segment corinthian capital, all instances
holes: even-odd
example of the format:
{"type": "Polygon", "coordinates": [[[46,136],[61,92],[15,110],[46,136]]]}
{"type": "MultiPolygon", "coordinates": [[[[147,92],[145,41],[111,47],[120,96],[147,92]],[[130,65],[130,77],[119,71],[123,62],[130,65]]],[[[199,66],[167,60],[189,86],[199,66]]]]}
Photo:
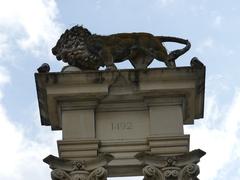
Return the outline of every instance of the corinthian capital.
{"type": "Polygon", "coordinates": [[[138,153],[135,157],[145,165],[143,169],[144,180],[198,180],[197,175],[198,177],[199,171],[199,167],[197,164],[200,160],[200,158],[206,154],[205,152],[199,149],[183,154],[184,155],[168,156],[157,156],[150,153],[138,153]]]}
{"type": "Polygon", "coordinates": [[[107,170],[103,167],[106,166],[113,158],[113,156],[109,154],[104,154],[93,160],[84,161],[82,160],[72,161],[74,160],[67,160],[56,157],[51,155],[45,158],[43,161],[48,164],[52,170],[51,175],[52,180],[107,180],[107,170]]]}

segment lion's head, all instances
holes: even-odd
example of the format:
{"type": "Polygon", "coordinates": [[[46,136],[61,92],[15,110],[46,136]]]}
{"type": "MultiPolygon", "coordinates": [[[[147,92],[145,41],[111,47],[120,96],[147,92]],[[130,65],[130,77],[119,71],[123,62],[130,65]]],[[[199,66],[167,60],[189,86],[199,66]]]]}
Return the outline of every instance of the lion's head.
{"type": "Polygon", "coordinates": [[[78,67],[81,69],[88,69],[97,70],[101,65],[99,58],[97,55],[90,52],[88,46],[87,48],[87,43],[88,39],[92,36],[91,32],[87,29],[81,26],[75,26],[68,30],[68,29],[62,34],[55,47],[52,48],[52,53],[56,56],[57,60],[62,60],[70,65],[73,65],[78,67]]]}

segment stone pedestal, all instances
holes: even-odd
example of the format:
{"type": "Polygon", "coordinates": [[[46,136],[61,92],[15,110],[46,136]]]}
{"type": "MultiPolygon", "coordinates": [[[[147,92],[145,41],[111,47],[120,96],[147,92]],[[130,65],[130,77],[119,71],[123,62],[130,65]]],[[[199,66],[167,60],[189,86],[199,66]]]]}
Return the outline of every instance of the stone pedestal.
{"type": "Polygon", "coordinates": [[[58,140],[59,157],[63,159],[76,160],[91,160],[103,153],[111,153],[115,158],[108,164],[107,169],[110,176],[119,176],[142,175],[142,163],[134,157],[138,152],[149,152],[158,156],[162,156],[177,155],[189,152],[189,135],[184,135],[183,128],[183,124],[193,124],[195,119],[203,118],[204,89],[205,81],[205,68],[199,69],[188,67],[180,67],[182,68],[169,69],[165,68],[137,70],[95,71],[73,72],[48,73],[35,74],[42,125],[50,125],[53,130],[62,130],[62,140],[58,140]]]}

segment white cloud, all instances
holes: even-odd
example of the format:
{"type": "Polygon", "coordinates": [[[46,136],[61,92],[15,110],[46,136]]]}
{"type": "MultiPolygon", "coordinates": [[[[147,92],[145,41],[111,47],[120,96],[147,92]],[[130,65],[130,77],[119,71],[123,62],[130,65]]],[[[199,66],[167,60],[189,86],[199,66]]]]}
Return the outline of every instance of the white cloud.
{"type": "Polygon", "coordinates": [[[3,46],[7,47],[11,46],[16,45],[22,48],[22,49],[30,51],[38,55],[40,49],[46,48],[49,50],[59,35],[60,31],[60,26],[56,21],[57,14],[58,12],[55,0],[20,0],[10,0],[6,1],[4,0],[0,0],[1,5],[0,8],[0,27],[2,27],[1,35],[4,37],[0,39],[0,47],[3,46]],[[7,42],[10,44],[6,44],[6,39],[12,39],[7,42]]]}
{"type": "Polygon", "coordinates": [[[1,126],[0,137],[1,146],[0,151],[0,157],[2,165],[0,169],[0,179],[9,180],[20,180],[29,179],[33,178],[37,180],[45,179],[49,179],[50,177],[49,173],[50,169],[41,160],[51,153],[56,153],[56,142],[57,136],[50,132],[50,128],[47,133],[47,131],[35,129],[35,132],[42,134],[39,136],[42,140],[32,140],[27,136],[25,134],[28,129],[12,122],[7,116],[7,114],[2,104],[0,104],[0,122],[1,126]],[[44,136],[45,138],[43,141],[44,136]]]}
{"type": "MultiPolygon", "coordinates": [[[[192,127],[185,127],[185,132],[191,134],[191,148],[194,149],[200,148],[208,153],[206,156],[202,158],[200,165],[201,165],[201,170],[200,179],[206,179],[211,180],[220,179],[222,171],[228,171],[229,163],[234,164],[239,164],[240,154],[237,150],[240,150],[240,143],[239,136],[238,132],[240,131],[240,118],[239,114],[240,104],[240,93],[238,88],[232,102],[228,107],[224,109],[221,105],[216,103],[216,98],[206,98],[206,115],[204,119],[197,123],[192,127]],[[218,120],[223,122],[219,127],[218,120]],[[211,122],[211,126],[209,126],[209,122],[211,122]]],[[[237,173],[230,176],[237,178],[240,174],[236,172],[237,173]]],[[[240,168],[238,165],[238,172],[240,168]]]]}
{"type": "Polygon", "coordinates": [[[217,15],[214,19],[213,24],[216,28],[217,27],[221,26],[223,19],[223,17],[219,15],[217,15]]]}
{"type": "Polygon", "coordinates": [[[0,100],[1,100],[3,96],[3,92],[1,91],[1,87],[2,88],[8,83],[10,83],[10,76],[8,71],[7,70],[7,69],[2,66],[0,66],[0,100]]]}
{"type": "Polygon", "coordinates": [[[214,46],[214,42],[213,38],[209,37],[207,38],[200,43],[196,49],[196,50],[198,53],[202,53],[206,51],[207,50],[212,49],[214,46]]]}
{"type": "MultiPolygon", "coordinates": [[[[50,129],[42,128],[39,122],[38,126],[33,126],[34,132],[38,135],[27,136],[30,126],[28,127],[21,125],[16,122],[9,119],[7,112],[0,98],[0,143],[1,141],[0,152],[1,165],[0,172],[0,179],[8,180],[12,180],[37,179],[35,180],[49,179],[50,177],[49,173],[50,169],[42,161],[42,159],[51,153],[56,153],[56,140],[60,134],[53,133],[50,129]],[[31,137],[35,136],[35,138],[31,137]]],[[[3,95],[3,89],[6,84],[10,83],[10,79],[8,71],[4,67],[0,67],[0,90],[1,98],[3,95]]],[[[35,117],[36,113],[32,115],[29,112],[29,119],[34,118],[40,122],[38,118],[35,117]]],[[[31,124],[31,122],[28,123],[31,124]]]]}
{"type": "Polygon", "coordinates": [[[0,87],[4,86],[5,85],[10,82],[10,78],[9,73],[5,67],[1,66],[0,67],[0,87]]]}
{"type": "Polygon", "coordinates": [[[211,95],[217,94],[221,92],[222,91],[227,91],[231,89],[230,84],[229,86],[229,81],[227,80],[226,75],[218,74],[213,74],[215,75],[208,76],[206,80],[206,83],[208,87],[207,86],[207,91],[211,93],[211,95]],[[217,90],[222,90],[220,91],[215,91],[217,90]]]}
{"type": "Polygon", "coordinates": [[[166,6],[171,4],[175,2],[175,0],[158,0],[156,1],[162,5],[162,6],[166,6]]]}
{"type": "Polygon", "coordinates": [[[202,45],[204,46],[202,47],[211,48],[213,47],[213,42],[214,42],[212,38],[207,38],[203,43],[202,45]]]}
{"type": "Polygon", "coordinates": [[[6,34],[2,34],[0,31],[0,57],[2,57],[8,53],[9,46],[8,42],[8,38],[6,34]]]}

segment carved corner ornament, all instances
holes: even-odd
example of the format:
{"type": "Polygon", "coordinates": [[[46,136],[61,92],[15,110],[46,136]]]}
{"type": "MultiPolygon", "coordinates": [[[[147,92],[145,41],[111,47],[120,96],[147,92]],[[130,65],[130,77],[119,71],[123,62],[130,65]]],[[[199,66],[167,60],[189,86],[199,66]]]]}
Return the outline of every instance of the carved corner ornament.
{"type": "Polygon", "coordinates": [[[115,158],[112,155],[108,154],[102,154],[95,159],[86,161],[84,160],[67,160],[56,157],[52,155],[50,155],[44,159],[42,160],[49,165],[52,170],[51,175],[52,180],[107,180],[107,171],[104,167],[112,160],[115,158]]]}
{"type": "Polygon", "coordinates": [[[182,155],[170,156],[157,156],[150,153],[143,152],[136,154],[135,158],[137,158],[144,166],[143,171],[144,179],[142,180],[199,180],[197,177],[200,172],[199,167],[197,164],[200,160],[200,158],[206,154],[205,152],[199,149],[197,149],[182,155]]]}

